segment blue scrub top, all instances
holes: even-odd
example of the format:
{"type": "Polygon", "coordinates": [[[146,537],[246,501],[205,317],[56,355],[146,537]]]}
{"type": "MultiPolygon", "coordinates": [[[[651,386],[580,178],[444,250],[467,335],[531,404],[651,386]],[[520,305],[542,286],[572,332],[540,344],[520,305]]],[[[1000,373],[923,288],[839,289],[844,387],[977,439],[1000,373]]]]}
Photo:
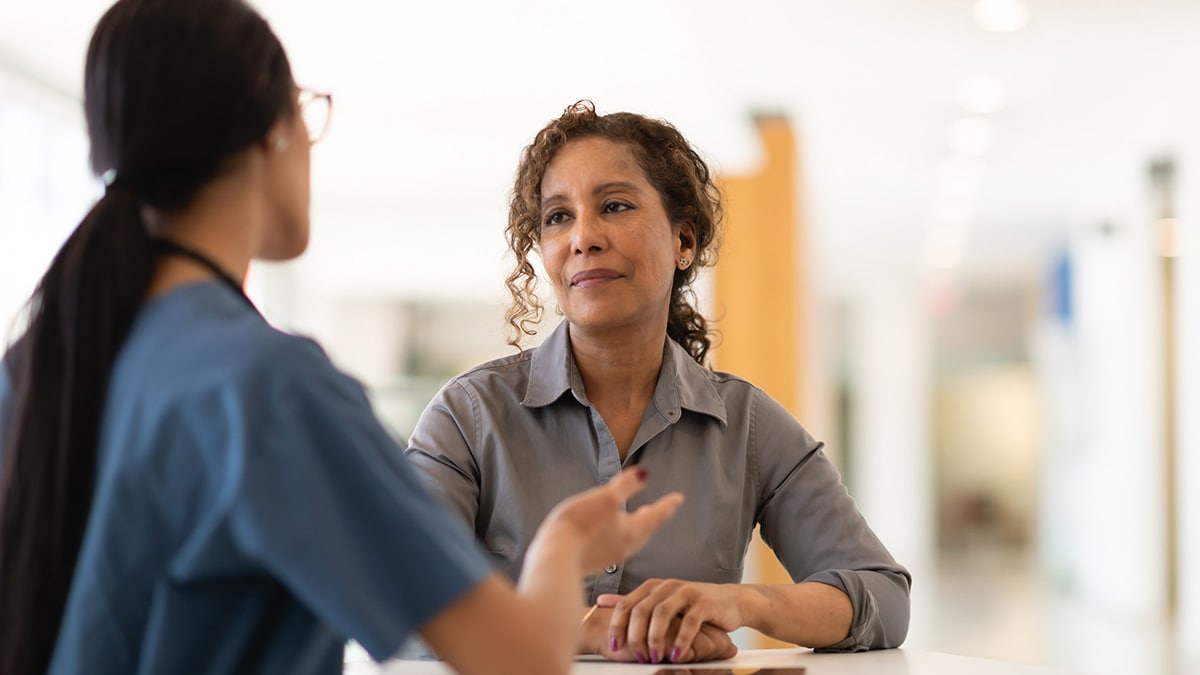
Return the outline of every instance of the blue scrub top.
{"type": "MultiPolygon", "coordinates": [[[[357,639],[376,660],[388,657],[412,633],[491,571],[464,526],[437,506],[402,457],[400,448],[376,419],[361,385],[336,369],[315,342],[274,330],[238,296],[216,282],[183,286],[145,305],[115,365],[102,427],[93,505],[52,662],[50,673],[340,673],[344,641],[357,639]]],[[[0,413],[5,407],[8,385],[0,374],[0,413]]]]}

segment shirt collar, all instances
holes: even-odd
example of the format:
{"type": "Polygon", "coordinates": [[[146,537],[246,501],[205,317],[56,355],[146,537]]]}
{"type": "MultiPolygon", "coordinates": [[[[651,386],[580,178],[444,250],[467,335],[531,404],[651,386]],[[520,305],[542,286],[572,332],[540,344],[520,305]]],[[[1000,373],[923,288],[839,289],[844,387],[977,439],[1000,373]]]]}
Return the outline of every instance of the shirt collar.
{"type": "Polygon", "coordinates": [[[570,347],[567,321],[562,321],[547,338],[543,343],[534,349],[530,363],[529,380],[522,404],[528,407],[544,407],[559,399],[569,389],[581,403],[586,403],[586,399],[583,395],[583,386],[570,347]]]}
{"type": "MultiPolygon", "coordinates": [[[[654,396],[654,404],[657,410],[669,419],[676,420],[683,409],[711,416],[723,424],[727,423],[726,407],[714,385],[710,371],[695,361],[680,344],[668,338],[665,342],[663,362],[654,396]]],[[[570,347],[568,321],[562,321],[541,345],[534,349],[530,363],[529,382],[521,405],[529,407],[544,407],[556,401],[569,390],[580,404],[588,405],[582,382],[570,347]]]]}
{"type": "Polygon", "coordinates": [[[678,416],[678,411],[683,409],[711,416],[723,425],[727,423],[726,407],[714,384],[711,371],[696,362],[688,352],[677,342],[668,337],[664,351],[663,365],[654,397],[654,402],[659,411],[674,421],[678,416]]]}

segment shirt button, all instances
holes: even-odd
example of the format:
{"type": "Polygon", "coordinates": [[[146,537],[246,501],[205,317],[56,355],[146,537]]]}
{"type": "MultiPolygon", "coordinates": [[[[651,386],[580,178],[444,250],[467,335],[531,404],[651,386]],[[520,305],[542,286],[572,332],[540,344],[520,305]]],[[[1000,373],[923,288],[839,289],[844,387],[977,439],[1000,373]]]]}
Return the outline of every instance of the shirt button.
{"type": "Polygon", "coordinates": [[[610,575],[615,573],[618,569],[618,565],[611,565],[605,568],[605,572],[610,575]]]}

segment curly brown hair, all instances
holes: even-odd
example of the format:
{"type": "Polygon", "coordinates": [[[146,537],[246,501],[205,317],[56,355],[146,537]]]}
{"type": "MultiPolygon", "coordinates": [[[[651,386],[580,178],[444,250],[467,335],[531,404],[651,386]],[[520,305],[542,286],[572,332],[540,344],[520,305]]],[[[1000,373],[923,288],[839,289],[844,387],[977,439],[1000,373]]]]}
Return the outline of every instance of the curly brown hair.
{"type": "Polygon", "coordinates": [[[692,284],[700,267],[715,265],[720,242],[723,216],[722,195],[706,163],[676,128],[664,121],[626,112],[598,115],[591,101],[582,100],[566,108],[562,115],[544,127],[522,153],[511,198],[506,235],[516,263],[505,284],[513,300],[506,313],[508,343],[520,349],[522,337],[537,334],[533,326],[541,320],[543,307],[536,293],[537,276],[528,255],[540,241],[541,180],[556,153],[568,142],[587,137],[599,137],[628,145],[650,184],[658,191],[668,218],[674,223],[692,222],[696,241],[696,264],[674,271],[667,330],[668,336],[682,345],[697,362],[703,364],[712,341],[713,330],[695,306],[696,299],[692,284]]]}

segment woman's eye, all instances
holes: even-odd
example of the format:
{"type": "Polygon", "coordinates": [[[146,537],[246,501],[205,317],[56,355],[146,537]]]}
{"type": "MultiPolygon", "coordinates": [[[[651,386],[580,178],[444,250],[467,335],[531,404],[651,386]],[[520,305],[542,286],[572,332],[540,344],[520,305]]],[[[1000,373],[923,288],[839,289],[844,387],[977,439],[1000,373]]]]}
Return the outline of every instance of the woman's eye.
{"type": "Polygon", "coordinates": [[[632,209],[631,205],[625,203],[614,201],[609,201],[604,204],[603,211],[607,213],[614,213],[632,209]]]}
{"type": "Polygon", "coordinates": [[[553,211],[546,215],[543,222],[544,225],[552,225],[561,224],[566,221],[569,216],[566,211],[553,211]]]}

